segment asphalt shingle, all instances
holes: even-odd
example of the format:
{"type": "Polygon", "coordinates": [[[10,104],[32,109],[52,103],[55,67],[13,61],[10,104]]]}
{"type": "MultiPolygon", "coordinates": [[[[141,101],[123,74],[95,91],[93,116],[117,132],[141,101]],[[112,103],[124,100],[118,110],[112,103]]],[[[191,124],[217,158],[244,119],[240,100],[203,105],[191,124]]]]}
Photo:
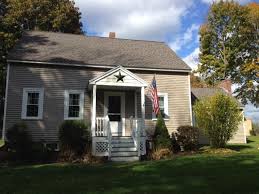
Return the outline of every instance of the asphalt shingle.
{"type": "Polygon", "coordinates": [[[189,71],[192,69],[176,55],[165,43],[161,42],[150,41],[109,38],[69,34],[48,32],[32,31],[24,33],[21,39],[11,51],[8,56],[9,60],[37,61],[40,62],[53,62],[70,64],[93,65],[101,65],[116,66],[120,65],[126,67],[150,68],[176,70],[184,70],[189,71]]]}

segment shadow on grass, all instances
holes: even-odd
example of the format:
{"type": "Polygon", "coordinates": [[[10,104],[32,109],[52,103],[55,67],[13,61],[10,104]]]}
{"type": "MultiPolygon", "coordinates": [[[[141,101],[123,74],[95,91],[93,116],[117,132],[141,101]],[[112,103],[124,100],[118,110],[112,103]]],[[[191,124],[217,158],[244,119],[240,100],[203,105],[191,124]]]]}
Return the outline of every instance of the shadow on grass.
{"type": "Polygon", "coordinates": [[[35,194],[46,193],[50,194],[59,193],[96,193],[94,194],[104,193],[183,193],[256,193],[259,189],[257,182],[259,178],[259,155],[240,155],[239,154],[232,156],[208,156],[200,155],[180,157],[171,160],[153,161],[133,163],[106,164],[102,165],[78,165],[62,164],[40,165],[2,169],[0,171],[0,180],[1,182],[0,193],[31,193],[35,194]]]}
{"type": "Polygon", "coordinates": [[[232,145],[228,145],[225,147],[236,151],[241,151],[253,148],[253,147],[249,145],[245,145],[244,143],[244,145],[238,144],[234,145],[236,144],[230,144],[232,145]]]}

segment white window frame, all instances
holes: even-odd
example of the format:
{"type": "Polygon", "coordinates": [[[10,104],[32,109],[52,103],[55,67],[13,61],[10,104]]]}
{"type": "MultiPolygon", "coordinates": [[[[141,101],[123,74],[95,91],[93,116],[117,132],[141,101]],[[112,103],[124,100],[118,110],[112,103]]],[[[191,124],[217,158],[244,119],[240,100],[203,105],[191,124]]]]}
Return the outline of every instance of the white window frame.
{"type": "MultiPolygon", "coordinates": [[[[169,120],[169,113],[168,109],[169,111],[168,102],[168,93],[164,93],[158,92],[158,97],[164,97],[164,112],[166,116],[165,116],[164,120],[169,120]]],[[[156,116],[154,112],[152,112],[152,120],[156,121],[157,120],[156,116]]]]}
{"type": "Polygon", "coordinates": [[[64,93],[64,120],[81,120],[83,119],[84,109],[84,90],[65,90],[64,93]],[[80,99],[79,106],[80,106],[79,111],[79,117],[70,117],[68,116],[69,112],[69,94],[78,94],[80,95],[80,99]]]}
{"type": "Polygon", "coordinates": [[[23,92],[22,107],[22,111],[21,118],[24,119],[35,120],[39,120],[43,118],[43,108],[44,92],[44,88],[23,88],[23,92]],[[38,116],[33,117],[31,116],[28,117],[27,114],[27,107],[28,97],[28,93],[30,93],[31,92],[38,92],[39,94],[39,103],[38,112],[38,116]]]}

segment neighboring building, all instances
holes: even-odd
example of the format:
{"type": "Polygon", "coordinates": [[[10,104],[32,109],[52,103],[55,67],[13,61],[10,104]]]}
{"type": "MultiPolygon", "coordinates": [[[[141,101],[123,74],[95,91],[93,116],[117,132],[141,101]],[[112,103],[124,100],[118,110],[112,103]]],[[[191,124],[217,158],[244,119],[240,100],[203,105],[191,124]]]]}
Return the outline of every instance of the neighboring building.
{"type": "MultiPolygon", "coordinates": [[[[192,105],[194,105],[195,101],[203,98],[206,97],[212,96],[219,92],[221,92],[227,95],[231,95],[232,97],[231,86],[231,82],[228,80],[223,80],[218,87],[219,88],[193,88],[191,89],[192,93],[192,105]]],[[[243,114],[244,109],[244,105],[238,101],[237,101],[239,105],[240,109],[240,113],[241,113],[243,117],[243,121],[240,124],[237,131],[233,137],[229,142],[230,143],[246,143],[246,135],[244,125],[244,112],[243,114]]],[[[200,131],[199,142],[202,144],[208,144],[209,142],[208,138],[200,131]]],[[[193,124],[195,127],[195,116],[193,112],[193,124]]]]}
{"type": "Polygon", "coordinates": [[[244,125],[246,136],[250,136],[251,135],[252,127],[252,119],[248,118],[245,118],[244,125]]]}
{"type": "Polygon", "coordinates": [[[13,50],[9,53],[8,61],[5,114],[4,119],[4,132],[14,124],[22,121],[26,123],[34,141],[42,141],[46,143],[58,143],[58,127],[65,120],[75,119],[86,120],[91,126],[93,145],[93,155],[108,156],[113,160],[119,161],[126,160],[136,160],[146,152],[145,145],[146,136],[153,133],[156,118],[152,111],[152,104],[148,94],[148,86],[151,82],[154,75],[156,76],[160,107],[164,115],[166,124],[170,134],[181,125],[192,125],[192,118],[190,81],[190,74],[191,68],[187,65],[163,42],[121,39],[116,39],[114,32],[110,38],[95,37],[67,34],[34,31],[36,32],[26,32],[13,50]]]}

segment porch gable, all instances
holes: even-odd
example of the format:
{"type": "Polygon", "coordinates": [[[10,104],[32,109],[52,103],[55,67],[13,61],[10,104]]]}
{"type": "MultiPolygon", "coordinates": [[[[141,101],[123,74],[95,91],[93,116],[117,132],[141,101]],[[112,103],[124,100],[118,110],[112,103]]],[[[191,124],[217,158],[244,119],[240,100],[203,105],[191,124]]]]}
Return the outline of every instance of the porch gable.
{"type": "Polygon", "coordinates": [[[90,87],[92,85],[111,86],[118,86],[137,87],[146,87],[147,85],[147,83],[142,79],[131,72],[125,68],[121,66],[118,66],[114,68],[104,73],[104,74],[100,76],[90,80],[89,83],[90,87]]]}

